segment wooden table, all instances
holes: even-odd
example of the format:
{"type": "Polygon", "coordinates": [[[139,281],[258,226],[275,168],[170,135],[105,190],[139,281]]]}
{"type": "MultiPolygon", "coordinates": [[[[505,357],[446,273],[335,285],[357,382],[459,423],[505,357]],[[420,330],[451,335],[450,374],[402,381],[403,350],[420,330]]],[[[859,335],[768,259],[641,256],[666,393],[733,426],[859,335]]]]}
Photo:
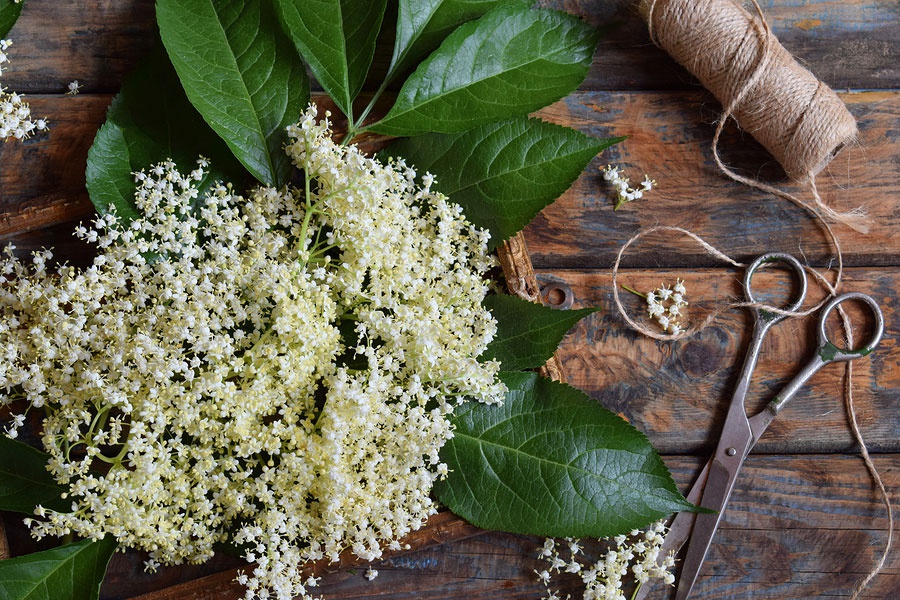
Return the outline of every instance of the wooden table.
{"type": "MultiPolygon", "coordinates": [[[[567,194],[540,215],[524,233],[540,283],[563,282],[573,289],[577,306],[600,306],[603,310],[575,327],[559,351],[569,380],[644,431],[663,454],[681,487],[685,490],[714,445],[748,334],[748,316],[739,310],[727,310],[701,332],[677,343],[655,342],[630,330],[613,308],[609,269],[620,246],[638,230],[659,224],[686,227],[742,262],[770,249],[791,252],[818,267],[827,267],[834,256],[826,237],[806,212],[787,202],[737,184],[719,174],[709,149],[719,106],[691,77],[652,45],[632,3],[624,0],[545,0],[539,3],[565,9],[598,26],[616,24],[601,44],[589,76],[579,92],[542,112],[543,118],[572,125],[596,136],[628,135],[628,140],[599,156],[567,194]],[[647,198],[614,212],[611,192],[597,169],[608,163],[621,165],[636,179],[648,172],[660,185],[647,198]]],[[[842,368],[821,371],[774,424],[748,460],[698,584],[695,598],[846,598],[879,556],[886,540],[887,515],[851,437],[841,391],[842,368]]],[[[895,0],[770,0],[762,5],[773,30],[788,49],[839,92],[861,127],[858,144],[842,152],[818,180],[823,197],[837,209],[864,207],[872,219],[868,236],[836,226],[844,252],[845,290],[865,291],[879,300],[885,311],[888,333],[875,355],[854,367],[853,392],[861,429],[895,504],[900,504],[900,354],[897,324],[900,269],[900,6],[895,0]]],[[[2,75],[3,86],[27,94],[35,114],[49,117],[53,132],[21,144],[0,144],[0,241],[13,241],[24,251],[50,245],[78,264],[87,252],[68,235],[74,223],[93,214],[84,187],[85,155],[113,94],[152,41],[153,3],[148,0],[51,2],[31,1],[13,32],[12,67],[2,75]],[[63,96],[68,82],[78,78],[83,87],[79,96],[63,96]]],[[[544,588],[535,578],[539,539],[479,531],[450,519],[444,543],[374,564],[381,575],[371,583],[362,576],[366,568],[340,569],[323,577],[321,593],[327,598],[540,598],[544,588]]],[[[707,255],[686,237],[647,237],[625,256],[620,281],[645,292],[680,276],[687,282],[692,320],[740,295],[739,273],[707,255]]],[[[757,406],[787,379],[812,346],[812,321],[799,319],[782,326],[766,344],[749,403],[757,406]]],[[[127,598],[240,564],[222,558],[203,568],[168,569],[155,576],[143,575],[138,555],[115,555],[102,598],[127,598]]],[[[730,128],[721,146],[728,163],[802,195],[750,137],[730,128]]],[[[864,598],[900,598],[900,552],[894,551],[864,598]]],[[[4,515],[13,554],[29,546],[14,516],[4,515]]],[[[182,588],[152,598],[225,597],[189,593],[182,588]]],[[[580,597],[578,581],[560,578],[562,591],[580,597]]],[[[631,310],[640,311],[636,298],[624,298],[631,310]]]]}

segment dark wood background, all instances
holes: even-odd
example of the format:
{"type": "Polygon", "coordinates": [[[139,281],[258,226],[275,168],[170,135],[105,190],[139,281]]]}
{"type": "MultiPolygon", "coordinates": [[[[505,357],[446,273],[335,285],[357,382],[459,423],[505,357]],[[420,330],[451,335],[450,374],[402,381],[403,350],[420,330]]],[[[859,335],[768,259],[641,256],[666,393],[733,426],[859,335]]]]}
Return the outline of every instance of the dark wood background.
{"type": "MultiPolygon", "coordinates": [[[[602,154],[558,202],[541,213],[524,233],[541,283],[563,282],[573,289],[577,305],[604,309],[575,327],[559,352],[569,380],[648,434],[685,490],[714,445],[748,334],[749,316],[738,310],[725,311],[700,333],[675,343],[653,341],[630,330],[613,308],[610,269],[620,246],[641,228],[672,224],[690,229],[723,251],[745,262],[768,250],[788,251],[823,269],[833,266],[833,253],[819,226],[797,206],[724,179],[713,163],[710,145],[719,106],[687,73],[651,44],[633,3],[625,0],[545,0],[540,4],[568,10],[599,26],[612,26],[600,46],[589,77],[579,91],[542,112],[542,116],[598,136],[628,135],[628,140],[602,154]],[[598,170],[607,163],[619,164],[636,180],[648,172],[659,184],[648,197],[614,212],[611,192],[598,170]]],[[[772,426],[748,460],[696,589],[695,598],[846,598],[879,556],[886,539],[887,516],[849,431],[841,389],[842,369],[835,367],[819,373],[772,426]]],[[[895,503],[900,503],[900,358],[896,323],[900,275],[900,6],[896,0],[771,0],[761,3],[771,27],[786,48],[841,95],[860,125],[859,143],[843,151],[817,179],[825,200],[839,210],[863,206],[872,220],[868,236],[837,226],[847,268],[843,289],[870,292],[884,308],[888,332],[877,352],[854,367],[853,390],[860,426],[895,503]]],[[[11,64],[0,80],[4,86],[27,95],[34,114],[50,118],[51,133],[21,143],[0,144],[0,243],[13,242],[24,252],[49,245],[76,264],[88,254],[70,235],[74,223],[92,217],[84,185],[85,155],[114,92],[153,41],[153,3],[147,0],[53,2],[30,0],[12,33],[11,64]],[[78,97],[65,96],[66,84],[76,78],[84,85],[78,97]]],[[[321,580],[325,598],[518,598],[539,599],[544,590],[535,577],[540,539],[481,531],[452,521],[417,551],[375,563],[381,575],[371,583],[363,577],[365,567],[332,569],[321,580]]],[[[620,281],[644,292],[680,276],[687,282],[692,322],[740,295],[739,273],[707,255],[687,237],[646,237],[625,256],[620,281]]],[[[223,557],[204,567],[166,569],[154,576],[142,574],[139,554],[115,555],[102,598],[223,598],[222,577],[174,589],[169,586],[241,564],[223,557]]],[[[758,406],[788,379],[813,346],[812,320],[783,323],[766,342],[749,403],[758,406]]],[[[722,143],[723,154],[733,167],[803,195],[751,138],[731,126],[722,143]]],[[[863,598],[900,598],[900,552],[894,551],[863,598]]],[[[31,547],[15,516],[3,515],[13,556],[31,547]]],[[[561,591],[580,598],[579,581],[560,577],[561,591]]],[[[625,297],[626,304],[639,315],[636,298],[625,297]]],[[[670,598],[664,589],[650,597],[670,598]]]]}

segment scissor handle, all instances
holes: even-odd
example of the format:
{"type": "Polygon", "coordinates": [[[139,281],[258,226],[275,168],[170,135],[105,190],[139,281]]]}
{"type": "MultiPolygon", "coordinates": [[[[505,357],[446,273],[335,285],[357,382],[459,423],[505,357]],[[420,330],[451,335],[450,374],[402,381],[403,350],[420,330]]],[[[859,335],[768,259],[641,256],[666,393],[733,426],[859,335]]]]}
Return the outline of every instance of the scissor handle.
{"type": "Polygon", "coordinates": [[[819,345],[817,351],[821,360],[825,364],[833,362],[843,362],[866,356],[872,352],[879,343],[883,335],[884,329],[884,319],[881,309],[874,299],[865,294],[857,292],[849,292],[836,297],[829,301],[823,308],[818,324],[818,333],[819,345]],[[831,312],[841,304],[850,300],[859,300],[869,307],[875,320],[875,326],[873,331],[866,343],[857,349],[848,349],[840,347],[830,339],[826,330],[826,322],[831,312]]]}
{"type": "Polygon", "coordinates": [[[851,292],[835,297],[824,306],[818,324],[818,346],[812,360],[789,382],[769,404],[765,410],[751,420],[751,429],[754,434],[754,443],[772,420],[806,382],[814,374],[822,367],[833,362],[845,362],[866,356],[872,352],[883,336],[884,322],[882,311],[874,299],[863,293],[851,292]],[[849,300],[860,300],[870,308],[875,319],[875,327],[873,333],[864,345],[856,349],[841,348],[829,339],[826,329],[826,322],[830,313],[839,305],[849,300]]]}
{"type": "Polygon", "coordinates": [[[779,312],[768,310],[764,307],[754,307],[754,311],[758,317],[772,323],[782,320],[786,316],[783,312],[792,313],[799,311],[807,292],[807,280],[805,270],[799,261],[790,254],[779,252],[770,252],[762,255],[755,259],[746,269],[743,283],[745,299],[752,304],[760,304],[753,294],[752,285],[752,279],[757,270],[766,264],[775,263],[781,263],[787,266],[793,271],[800,286],[800,290],[796,297],[783,307],[772,307],[778,308],[779,312]]]}

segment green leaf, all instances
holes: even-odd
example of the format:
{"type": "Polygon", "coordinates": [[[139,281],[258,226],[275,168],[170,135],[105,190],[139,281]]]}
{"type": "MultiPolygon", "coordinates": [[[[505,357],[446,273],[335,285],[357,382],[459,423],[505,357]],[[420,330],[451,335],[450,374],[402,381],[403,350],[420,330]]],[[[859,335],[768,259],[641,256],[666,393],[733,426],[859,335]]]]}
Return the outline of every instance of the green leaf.
{"type": "Polygon", "coordinates": [[[35,506],[40,505],[58,511],[69,511],[71,506],[60,498],[65,489],[57,484],[46,468],[50,456],[28,445],[11,439],[0,433],[0,510],[32,514],[35,506]]]}
{"type": "Polygon", "coordinates": [[[462,206],[468,219],[473,223],[491,231],[493,247],[518,232],[542,209],[561,195],[580,174],[597,153],[622,139],[596,139],[575,130],[532,118],[521,117],[510,120],[486,125],[458,134],[430,134],[397,141],[384,152],[403,156],[421,172],[431,172],[436,178],[435,188],[462,206]]]}
{"type": "Polygon", "coordinates": [[[560,310],[525,300],[516,296],[501,294],[485,297],[484,304],[491,312],[497,321],[498,327],[497,333],[480,358],[484,360],[499,360],[505,372],[540,367],[552,356],[562,339],[572,326],[584,317],[597,311],[599,308],[586,308],[574,310],[560,310]]]}
{"type": "Polygon", "coordinates": [[[598,38],[592,28],[570,15],[549,10],[534,10],[515,6],[493,10],[477,20],[460,26],[422,63],[403,85],[393,106],[385,117],[368,129],[384,134],[403,136],[432,132],[450,133],[461,131],[496,120],[529,113],[556,101],[577,88],[587,74],[598,38]]]}
{"type": "Polygon", "coordinates": [[[96,600],[111,556],[117,545],[112,537],[108,536],[100,541],[84,540],[49,550],[0,561],[0,598],[7,600],[96,600]]]}
{"type": "Polygon", "coordinates": [[[386,0],[275,0],[275,5],[283,27],[293,41],[298,52],[304,57],[316,79],[345,115],[352,119],[352,102],[361,90],[373,58],[377,37],[380,30],[386,6],[386,0]]]}
{"type": "Polygon", "coordinates": [[[24,2],[16,3],[11,0],[0,0],[0,40],[6,36],[18,19],[21,13],[24,2]]]}
{"type": "Polygon", "coordinates": [[[531,0],[400,0],[399,4],[395,43],[388,76],[389,79],[406,70],[436,49],[445,38],[457,27],[463,23],[480,17],[490,10],[502,6],[512,5],[527,6],[532,4],[531,0]]]}
{"type": "Polygon", "coordinates": [[[269,185],[280,185],[288,180],[292,167],[283,147],[287,141],[286,126],[298,120],[309,99],[309,85],[302,62],[281,29],[268,0],[157,0],[157,18],[162,39],[189,99],[206,121],[225,141],[238,160],[260,181],[269,185]]]}
{"type": "Polygon", "coordinates": [[[102,214],[108,211],[110,205],[115,205],[118,215],[128,221],[139,215],[134,203],[135,182],[132,173],[168,159],[173,160],[184,173],[196,168],[196,160],[202,155],[212,160],[206,178],[196,183],[201,192],[216,180],[225,180],[240,186],[247,178],[247,173],[225,144],[205,122],[188,100],[163,48],[159,45],[145,59],[135,73],[128,78],[109,108],[106,121],[99,131],[88,154],[86,174],[87,189],[97,210],[102,214]]]}
{"type": "Polygon", "coordinates": [[[442,449],[441,458],[448,464],[451,473],[433,488],[439,500],[456,514],[480,528],[555,537],[606,537],[642,527],[675,511],[695,509],[679,493],[665,465],[644,435],[577,389],[527,372],[506,372],[501,377],[510,390],[502,407],[469,402],[453,412],[454,436],[442,449]]]}

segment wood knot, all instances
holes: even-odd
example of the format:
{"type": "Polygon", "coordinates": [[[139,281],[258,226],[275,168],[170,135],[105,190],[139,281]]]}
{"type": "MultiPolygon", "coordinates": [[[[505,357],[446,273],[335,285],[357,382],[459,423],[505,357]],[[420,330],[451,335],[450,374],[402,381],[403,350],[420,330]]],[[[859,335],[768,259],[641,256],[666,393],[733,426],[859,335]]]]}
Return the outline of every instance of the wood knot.
{"type": "Polygon", "coordinates": [[[715,340],[695,340],[685,343],[678,354],[682,370],[691,377],[703,377],[715,372],[721,368],[723,356],[722,345],[715,340]]]}

